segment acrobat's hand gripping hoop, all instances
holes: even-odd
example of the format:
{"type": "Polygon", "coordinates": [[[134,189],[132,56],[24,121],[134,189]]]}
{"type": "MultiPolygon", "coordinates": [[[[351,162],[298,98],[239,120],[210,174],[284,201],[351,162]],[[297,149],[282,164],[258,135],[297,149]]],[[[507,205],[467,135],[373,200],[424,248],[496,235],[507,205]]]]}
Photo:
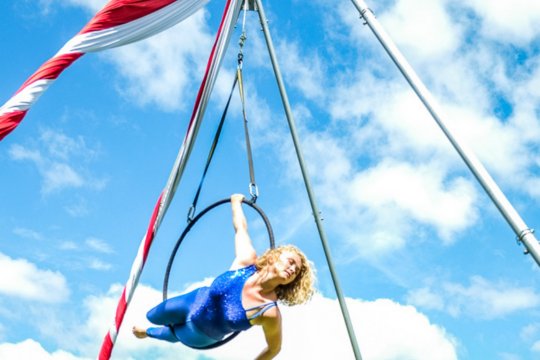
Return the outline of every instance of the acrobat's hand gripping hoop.
{"type": "MultiPolygon", "coordinates": [[[[177,241],[171,255],[166,269],[163,286],[163,301],[168,300],[168,286],[171,269],[178,250],[184,239],[195,224],[207,213],[211,210],[223,204],[230,203],[230,198],[226,198],[218,201],[210,205],[193,218],[189,222],[177,241]]],[[[273,231],[269,219],[259,206],[252,201],[243,199],[242,203],[247,205],[254,209],[260,216],[264,222],[268,233],[270,248],[275,248],[275,243],[273,231]]],[[[213,344],[203,347],[199,347],[189,346],[195,349],[203,350],[216,348],[230,341],[240,333],[235,331],[223,339],[213,344]]]]}

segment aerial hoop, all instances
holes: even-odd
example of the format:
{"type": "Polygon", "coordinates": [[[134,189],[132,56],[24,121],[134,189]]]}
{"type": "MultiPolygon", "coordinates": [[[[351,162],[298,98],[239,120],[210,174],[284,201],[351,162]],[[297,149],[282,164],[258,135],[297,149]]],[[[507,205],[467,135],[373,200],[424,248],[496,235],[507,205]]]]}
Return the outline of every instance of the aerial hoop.
{"type": "MultiPolygon", "coordinates": [[[[188,224],[177,241],[169,259],[165,274],[163,286],[163,301],[168,300],[168,286],[171,269],[178,250],[182,242],[191,229],[206,213],[215,208],[226,203],[230,203],[231,199],[227,198],[218,201],[210,205],[204,209],[197,215],[188,222],[188,224]]],[[[254,209],[260,216],[264,222],[268,233],[270,249],[275,248],[275,243],[273,231],[269,219],[259,206],[250,200],[243,199],[242,203],[247,205],[254,209]]],[[[228,342],[238,335],[240,332],[235,332],[213,344],[203,347],[199,347],[189,346],[192,348],[200,350],[212,349],[220,346],[228,342]]]]}

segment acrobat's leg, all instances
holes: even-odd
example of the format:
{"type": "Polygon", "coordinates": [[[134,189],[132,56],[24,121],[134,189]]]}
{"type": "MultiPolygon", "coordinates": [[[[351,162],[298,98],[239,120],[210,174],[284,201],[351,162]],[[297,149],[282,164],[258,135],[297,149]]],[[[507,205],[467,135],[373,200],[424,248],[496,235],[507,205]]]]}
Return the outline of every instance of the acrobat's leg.
{"type": "Polygon", "coordinates": [[[149,311],[148,310],[147,316],[148,320],[157,325],[183,324],[185,321],[191,306],[194,302],[201,288],[193,291],[167,300],[161,303],[149,311]]]}
{"type": "Polygon", "coordinates": [[[179,326],[174,326],[174,332],[177,338],[184,344],[188,346],[193,347],[199,348],[208,346],[214,344],[219,340],[211,337],[207,335],[195,326],[192,321],[188,321],[184,324],[179,326]]]}
{"type": "Polygon", "coordinates": [[[178,338],[175,335],[171,329],[167,326],[162,326],[160,327],[151,327],[146,330],[146,333],[149,337],[170,342],[179,342],[178,338]]]}

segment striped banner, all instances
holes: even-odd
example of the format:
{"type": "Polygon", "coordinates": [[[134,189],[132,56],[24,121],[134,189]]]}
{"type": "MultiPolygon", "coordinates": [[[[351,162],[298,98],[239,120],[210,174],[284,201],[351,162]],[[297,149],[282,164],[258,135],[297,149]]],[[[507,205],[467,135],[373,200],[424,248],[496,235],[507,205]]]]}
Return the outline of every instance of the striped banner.
{"type": "Polygon", "coordinates": [[[64,45],[61,50],[39,68],[0,109],[0,141],[18,126],[30,108],[67,67],[84,54],[90,52],[96,52],[132,43],[152,36],[174,25],[188,17],[205,4],[209,0],[112,0],[99,11],[81,31],[64,45]]]}
{"type": "Polygon", "coordinates": [[[204,76],[197,95],[192,114],[185,137],[166,185],[159,197],[156,204],[145,235],[141,241],[137,255],[133,262],[130,274],[118,303],[113,326],[109,330],[104,339],[99,355],[99,360],[108,360],[110,356],[126,311],[137,285],[155,235],[164,216],[172,200],[190,155],[208,103],[221,63],[235,25],[243,0],[227,0],[221,21],[211,53],[208,60],[204,76]]]}

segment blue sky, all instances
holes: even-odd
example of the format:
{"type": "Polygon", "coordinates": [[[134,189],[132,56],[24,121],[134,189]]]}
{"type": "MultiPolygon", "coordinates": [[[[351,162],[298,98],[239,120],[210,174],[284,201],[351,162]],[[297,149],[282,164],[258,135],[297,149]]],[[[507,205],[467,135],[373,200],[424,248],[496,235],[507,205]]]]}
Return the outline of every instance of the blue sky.
{"type": "MultiPolygon", "coordinates": [[[[349,1],[296,1],[263,2],[298,127],[307,166],[364,359],[537,359],[540,355],[540,290],[538,267],[516,242],[513,232],[463,164],[349,1]]],[[[224,3],[212,0],[205,8],[177,26],[149,40],[102,53],[85,55],[67,70],[30,111],[20,126],[0,143],[0,230],[0,358],[89,359],[96,357],[156,201],[167,180],[182,140],[224,3]]],[[[530,227],[539,228],[540,190],[540,5],[534,0],[503,1],[389,0],[368,3],[381,23],[438,100],[451,126],[466,140],[530,227]]],[[[278,244],[291,242],[304,249],[317,267],[320,294],[306,306],[282,309],[284,316],[284,344],[280,358],[353,358],[311,212],[256,14],[248,13],[244,74],[257,180],[261,195],[258,201],[272,221],[278,244]]],[[[264,342],[260,329],[253,329],[228,346],[200,354],[177,345],[135,340],[128,330],[133,324],[146,325],[145,312],[159,301],[165,267],[199,181],[210,142],[232,81],[239,34],[238,29],[232,40],[197,141],[174,200],[160,228],[112,356],[119,359],[249,359],[258,353],[264,342]]],[[[0,34],[2,41],[0,96],[6,102],[21,84],[79,30],[105,2],[101,0],[26,0],[0,3],[0,34]]],[[[170,280],[178,293],[228,268],[234,254],[229,211],[225,208],[215,212],[196,228],[182,248],[170,280]]],[[[239,192],[247,193],[248,178],[239,101],[236,95],[203,191],[200,206],[239,192]]],[[[248,212],[252,236],[259,252],[266,247],[261,221],[248,212]]]]}

